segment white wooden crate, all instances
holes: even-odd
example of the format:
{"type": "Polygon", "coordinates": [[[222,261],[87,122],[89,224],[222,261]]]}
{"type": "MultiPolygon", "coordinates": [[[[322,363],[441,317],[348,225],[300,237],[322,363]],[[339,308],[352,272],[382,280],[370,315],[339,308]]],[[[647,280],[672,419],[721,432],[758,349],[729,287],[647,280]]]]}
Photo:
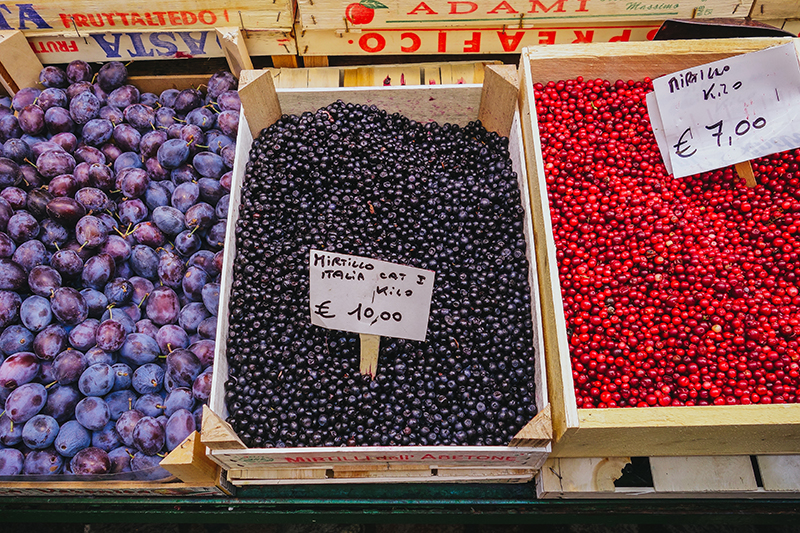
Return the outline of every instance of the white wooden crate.
{"type": "MultiPolygon", "coordinates": [[[[450,474],[449,480],[492,481],[504,479],[510,481],[528,481],[550,453],[549,434],[551,430],[544,369],[544,352],[538,314],[539,305],[534,261],[530,260],[529,280],[531,284],[532,316],[536,354],[536,400],[539,413],[507,446],[480,447],[434,446],[250,449],[244,447],[224,420],[228,416],[224,398],[224,383],[227,378],[228,366],[225,352],[228,327],[227,313],[220,313],[214,377],[209,410],[205,411],[202,440],[210,449],[210,457],[229,471],[233,484],[289,482],[339,482],[343,479],[371,482],[414,478],[418,481],[438,481],[450,474]],[[468,468],[484,469],[470,474],[468,468]],[[495,470],[487,477],[485,469],[495,470]]],[[[235,230],[243,178],[253,134],[247,119],[269,126],[282,113],[299,113],[315,110],[338,100],[377,106],[391,113],[400,112],[414,120],[448,122],[463,125],[481,116],[484,120],[501,117],[510,133],[509,147],[514,168],[520,179],[522,205],[528,210],[526,174],[519,117],[516,108],[516,88],[513,100],[509,101],[502,76],[487,76],[498,81],[499,92],[486,98],[486,104],[481,108],[483,87],[479,85],[319,89],[278,89],[277,100],[269,100],[273,91],[271,74],[264,73],[251,82],[250,90],[240,87],[243,104],[232,187],[220,301],[221,309],[227,309],[232,279],[232,267],[236,252],[235,230]],[[248,101],[253,91],[262,102],[248,114],[248,101]]],[[[532,257],[532,227],[528,212],[524,230],[532,257]]],[[[255,74],[244,71],[241,78],[245,84],[255,74]]]]}

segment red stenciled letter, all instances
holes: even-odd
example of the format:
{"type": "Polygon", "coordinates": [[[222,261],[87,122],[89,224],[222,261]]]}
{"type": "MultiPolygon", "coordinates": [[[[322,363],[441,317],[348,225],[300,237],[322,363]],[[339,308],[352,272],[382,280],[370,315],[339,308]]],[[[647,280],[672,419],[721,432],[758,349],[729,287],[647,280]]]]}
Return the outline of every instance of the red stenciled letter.
{"type": "Polygon", "coordinates": [[[539,31],[539,44],[555,44],[556,38],[556,31],[539,31]]]}
{"type": "Polygon", "coordinates": [[[519,32],[516,32],[512,35],[510,35],[505,32],[498,32],[498,37],[505,52],[515,52],[525,34],[524,30],[519,32]]]}
{"type": "Polygon", "coordinates": [[[368,33],[363,35],[359,40],[359,45],[364,51],[372,53],[376,53],[381,51],[385,48],[386,42],[385,38],[381,35],[377,33],[368,33]],[[373,38],[377,43],[373,46],[369,43],[373,38]]]}
{"type": "Polygon", "coordinates": [[[593,42],[594,30],[589,30],[585,32],[578,30],[574,30],[575,35],[576,39],[571,42],[574,43],[589,43],[593,42]]]}
{"type": "Polygon", "coordinates": [[[424,14],[431,15],[437,15],[438,13],[428,6],[425,2],[422,2],[412,10],[406,14],[410,15],[414,15],[420,12],[424,12],[424,14]]]}
{"type": "Polygon", "coordinates": [[[504,0],[493,9],[488,12],[488,14],[498,14],[502,10],[509,14],[515,14],[519,12],[512,7],[508,2],[504,0]]]}
{"type": "Polygon", "coordinates": [[[180,11],[181,19],[185,25],[193,25],[197,23],[197,17],[194,13],[187,11],[180,11]]]}
{"type": "Polygon", "coordinates": [[[531,9],[528,13],[535,13],[539,12],[538,9],[542,9],[546,13],[550,11],[551,9],[556,8],[554,12],[565,12],[564,6],[565,0],[556,0],[550,7],[546,7],[538,0],[531,0],[531,9]]]}
{"type": "Polygon", "coordinates": [[[481,32],[473,32],[473,39],[465,41],[465,45],[463,51],[466,53],[476,53],[480,52],[481,46],[480,47],[481,36],[481,32]]]}
{"type": "Polygon", "coordinates": [[[401,41],[404,39],[410,39],[412,44],[409,46],[401,46],[401,51],[407,53],[411,53],[415,52],[420,49],[421,43],[421,39],[417,34],[409,32],[401,33],[401,41]]]}
{"type": "Polygon", "coordinates": [[[437,51],[441,53],[447,52],[446,51],[446,47],[447,33],[445,32],[440,32],[438,36],[438,44],[437,51]]]}
{"type": "Polygon", "coordinates": [[[459,15],[472,13],[476,11],[478,7],[476,3],[468,1],[454,1],[448,2],[451,6],[450,14],[455,14],[459,15]],[[459,6],[463,4],[467,11],[461,11],[459,6]]]}
{"type": "Polygon", "coordinates": [[[630,41],[631,32],[630,28],[629,30],[624,30],[622,34],[618,36],[613,37],[608,41],[611,42],[630,41]]]}
{"type": "Polygon", "coordinates": [[[198,17],[203,24],[211,25],[215,23],[217,19],[216,14],[211,11],[207,10],[203,10],[198,13],[198,17]]]}

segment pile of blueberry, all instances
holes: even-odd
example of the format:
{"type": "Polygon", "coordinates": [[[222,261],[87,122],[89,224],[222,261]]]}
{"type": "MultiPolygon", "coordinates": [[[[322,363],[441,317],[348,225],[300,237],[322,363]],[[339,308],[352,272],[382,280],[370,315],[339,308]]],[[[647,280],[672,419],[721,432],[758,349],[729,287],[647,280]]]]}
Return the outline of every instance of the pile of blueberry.
{"type": "Polygon", "coordinates": [[[222,255],[239,109],[235,78],[225,71],[211,76],[205,91],[168,89],[159,94],[143,93],[127,82],[126,66],[116,61],[103,65],[95,75],[90,64],[76,60],[63,69],[49,65],[40,72],[41,87],[30,87],[0,101],[0,353],[0,401],[5,405],[0,418],[0,475],[117,474],[131,472],[141,478],[165,476],[158,463],[200,425],[200,412],[210,393],[222,255]]]}
{"type": "Polygon", "coordinates": [[[230,369],[225,394],[231,424],[246,444],[253,447],[402,445],[505,445],[535,415],[534,356],[529,277],[520,192],[508,152],[508,139],[489,133],[476,121],[463,128],[452,124],[420,123],[375,108],[337,102],[314,113],[283,117],[254,140],[244,180],[236,232],[236,257],[230,302],[227,354],[230,369]],[[436,277],[426,342],[383,337],[375,379],[359,374],[359,335],[312,326],[309,315],[309,252],[311,248],[368,257],[436,271],[436,277]]]}

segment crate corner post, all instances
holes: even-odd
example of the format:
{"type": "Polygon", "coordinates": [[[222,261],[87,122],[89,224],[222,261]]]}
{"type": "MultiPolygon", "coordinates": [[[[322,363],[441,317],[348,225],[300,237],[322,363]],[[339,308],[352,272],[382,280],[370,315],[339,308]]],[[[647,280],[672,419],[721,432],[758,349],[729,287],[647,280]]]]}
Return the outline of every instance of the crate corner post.
{"type": "Polygon", "coordinates": [[[214,486],[216,482],[218,466],[205,455],[205,447],[202,443],[199,434],[195,431],[165,457],[160,464],[165,469],[185,483],[196,485],[203,485],[214,486]]]}
{"type": "Polygon", "coordinates": [[[39,74],[43,67],[22,32],[15,30],[11,31],[0,31],[0,81],[11,97],[22,88],[37,85],[39,81],[39,74]]]}
{"type": "Polygon", "coordinates": [[[242,70],[252,70],[254,67],[248,51],[244,36],[240,28],[236,27],[220,27],[215,29],[216,34],[229,67],[233,75],[238,78],[242,70]]]}
{"type": "Polygon", "coordinates": [[[244,70],[240,79],[239,94],[243,111],[253,138],[258,136],[261,130],[271,125],[281,117],[282,113],[274,83],[272,73],[266,70],[260,71],[250,71],[244,70]]]}
{"type": "Polygon", "coordinates": [[[208,406],[204,406],[203,413],[202,428],[200,438],[202,444],[213,450],[246,449],[247,447],[238,437],[232,427],[215,413],[208,406]]]}

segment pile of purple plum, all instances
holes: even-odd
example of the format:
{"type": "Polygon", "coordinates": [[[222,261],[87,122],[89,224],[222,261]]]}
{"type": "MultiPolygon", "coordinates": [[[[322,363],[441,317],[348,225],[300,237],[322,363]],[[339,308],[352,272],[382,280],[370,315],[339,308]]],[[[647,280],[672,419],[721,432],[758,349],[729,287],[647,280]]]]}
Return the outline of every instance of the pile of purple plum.
{"type": "Polygon", "coordinates": [[[3,359],[0,369],[0,476],[124,474],[146,480],[166,475],[158,462],[200,426],[200,412],[210,393],[222,261],[239,107],[235,78],[227,71],[212,75],[205,91],[166,89],[158,95],[141,92],[128,82],[126,67],[120,62],[105,63],[96,74],[88,63],[76,60],[63,69],[49,65],[40,72],[41,87],[21,89],[13,98],[0,99],[0,349],[3,359]]]}

